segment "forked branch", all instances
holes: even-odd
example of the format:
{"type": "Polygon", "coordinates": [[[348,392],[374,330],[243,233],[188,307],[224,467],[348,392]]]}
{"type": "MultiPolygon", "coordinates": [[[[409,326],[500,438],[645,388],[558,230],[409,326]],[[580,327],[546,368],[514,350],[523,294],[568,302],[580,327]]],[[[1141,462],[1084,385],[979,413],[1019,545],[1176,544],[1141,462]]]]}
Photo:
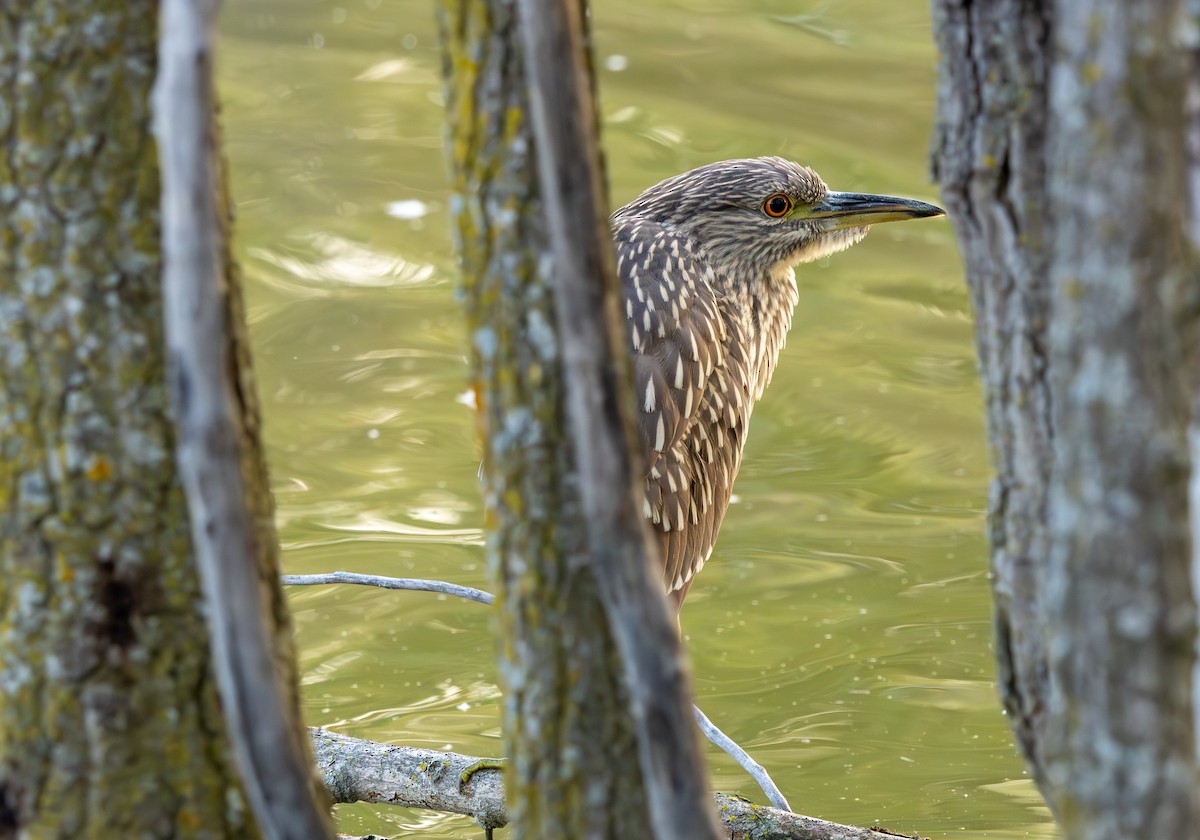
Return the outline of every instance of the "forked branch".
{"type": "MultiPolygon", "coordinates": [[[[472,756],[383,744],[340,735],[316,727],[310,730],[317,766],[336,803],[362,802],[428,809],[471,816],[489,831],[508,823],[501,772],[490,768],[463,775],[486,760],[472,756]]],[[[715,794],[717,809],[727,836],[741,840],[893,840],[905,836],[877,828],[862,828],[842,825],[773,808],[759,806],[738,797],[715,794]]]]}

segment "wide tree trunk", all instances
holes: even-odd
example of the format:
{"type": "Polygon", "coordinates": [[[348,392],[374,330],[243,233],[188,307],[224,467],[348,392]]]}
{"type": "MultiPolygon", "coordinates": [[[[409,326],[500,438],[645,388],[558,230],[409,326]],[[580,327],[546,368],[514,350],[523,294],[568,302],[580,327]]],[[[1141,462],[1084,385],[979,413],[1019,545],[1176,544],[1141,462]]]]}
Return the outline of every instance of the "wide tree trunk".
{"type": "Polygon", "coordinates": [[[1196,339],[1200,277],[1183,228],[1187,204],[1184,98],[1190,60],[1178,38],[1181,2],[1060,2],[1056,9],[1057,59],[1051,76],[1048,204],[1054,238],[1051,250],[1049,356],[1054,393],[1055,465],[1049,511],[1052,539],[1045,584],[1048,646],[1055,712],[1063,723],[1046,734],[1047,773],[1070,835],[1091,838],[1194,836],[1200,823],[1200,785],[1194,741],[1192,670],[1195,664],[1196,608],[1192,587],[1188,484],[1189,349],[1196,339]]]}
{"type": "Polygon", "coordinates": [[[149,95],[156,71],[157,4],[143,0],[82,3],[60,0],[7,10],[0,25],[0,85],[6,91],[0,121],[6,152],[0,159],[0,337],[0,499],[0,837],[256,837],[257,830],[237,782],[214,686],[183,497],[174,475],[172,426],[167,407],[161,322],[157,163],[150,128],[149,95]]]}
{"type": "MultiPolygon", "coordinates": [[[[179,123],[151,128],[150,92],[158,72],[158,4],[50,0],[7,13],[0,29],[0,74],[7,92],[0,119],[8,150],[0,167],[4,246],[0,253],[0,324],[5,346],[0,394],[0,493],[5,502],[0,543],[0,838],[152,837],[255,838],[261,831],[236,775],[216,684],[204,613],[219,623],[235,600],[255,631],[227,644],[277,690],[274,703],[236,683],[223,708],[250,703],[262,718],[244,727],[254,753],[283,742],[297,771],[251,777],[268,836],[304,840],[331,833],[300,726],[291,630],[278,580],[278,552],[236,272],[228,251],[229,208],[215,148],[211,94],[192,98],[191,126],[201,150],[190,157],[206,169],[197,189],[178,204],[207,208],[206,226],[186,225],[176,244],[202,238],[217,269],[209,272],[219,329],[209,329],[199,342],[220,361],[220,386],[230,403],[228,440],[206,466],[236,474],[243,487],[218,514],[198,520],[203,539],[227,532],[231,509],[244,526],[230,559],[245,576],[232,595],[204,611],[183,495],[175,466],[176,437],[167,401],[160,239],[159,142],[179,123]]],[[[212,408],[177,344],[172,369],[192,402],[183,409],[212,408]]],[[[202,49],[179,63],[211,85],[202,49]]],[[[207,496],[198,510],[216,511],[207,496]]]]}
{"type": "Polygon", "coordinates": [[[1179,34],[1185,11],[1178,1],[1062,0],[1056,4],[941,0],[935,4],[942,68],[936,171],[962,243],[977,318],[979,350],[997,478],[991,496],[991,535],[1001,693],[1033,775],[1070,837],[1105,838],[1192,836],[1200,818],[1192,685],[1196,636],[1188,498],[1191,465],[1186,433],[1195,380],[1195,348],[1200,278],[1186,222],[1197,161],[1187,157],[1185,99],[1196,57],[1179,34]]]}
{"type": "Polygon", "coordinates": [[[621,666],[586,556],[586,537],[573,457],[565,432],[564,393],[547,262],[548,236],[541,208],[523,64],[517,41],[516,0],[470,0],[442,6],[456,234],[462,261],[473,382],[484,447],[483,480],[488,523],[487,559],[498,607],[505,749],[510,761],[505,778],[515,838],[625,838],[650,836],[648,811],[638,767],[636,739],[621,678],[621,666]]]}

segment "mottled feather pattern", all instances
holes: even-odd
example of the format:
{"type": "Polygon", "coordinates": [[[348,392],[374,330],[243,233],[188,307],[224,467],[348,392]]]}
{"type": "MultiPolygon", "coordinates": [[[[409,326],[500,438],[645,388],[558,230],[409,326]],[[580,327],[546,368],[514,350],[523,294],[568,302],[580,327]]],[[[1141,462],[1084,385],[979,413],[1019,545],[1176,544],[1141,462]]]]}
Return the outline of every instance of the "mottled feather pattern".
{"type": "Polygon", "coordinates": [[[733,298],[721,299],[712,270],[688,242],[655,222],[634,219],[616,223],[614,234],[631,346],[634,352],[639,433],[643,446],[645,477],[644,513],[660,535],[668,589],[681,596],[712,551],[737,472],[756,381],[746,350],[751,346],[733,298]]]}

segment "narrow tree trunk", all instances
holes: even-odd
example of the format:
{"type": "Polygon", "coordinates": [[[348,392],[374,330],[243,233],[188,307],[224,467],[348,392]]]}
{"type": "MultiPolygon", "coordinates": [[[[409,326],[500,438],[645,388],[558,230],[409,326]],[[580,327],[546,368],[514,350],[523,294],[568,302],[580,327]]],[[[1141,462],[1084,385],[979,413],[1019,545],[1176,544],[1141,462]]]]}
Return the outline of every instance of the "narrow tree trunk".
{"type": "Polygon", "coordinates": [[[155,126],[162,164],[163,270],[166,336],[170,357],[170,381],[178,431],[177,463],[188,501],[194,547],[205,593],[214,667],[245,789],[265,834],[274,840],[317,840],[334,835],[325,792],[313,768],[309,742],[302,729],[290,624],[282,592],[273,505],[259,437],[260,419],[250,363],[239,284],[229,249],[230,210],[214,120],[215,102],[213,73],[217,0],[164,0],[159,75],[155,97],[155,126]]]}
{"type": "Polygon", "coordinates": [[[1072,838],[1189,837],[1200,823],[1192,691],[1196,634],[1187,492],[1190,469],[1186,431],[1193,386],[1199,276],[1184,231],[1189,198],[1184,95],[1195,59],[1180,37],[1181,3],[1062,0],[1056,4],[939,0],[935,5],[942,71],[935,167],[963,247],[974,302],[997,481],[992,493],[991,530],[1001,691],[1031,772],[1072,838]]]}
{"type": "Polygon", "coordinates": [[[980,3],[967,0],[936,0],[933,8],[940,55],[939,118],[933,154],[934,169],[963,254],[976,323],[976,338],[995,476],[989,494],[989,523],[998,685],[1015,737],[1039,786],[1046,790],[1040,751],[1046,724],[1046,651],[1039,604],[1041,571],[1049,546],[1046,512],[1048,486],[1053,459],[1052,397],[1047,379],[1046,322],[1048,307],[1045,193],[1045,142],[1050,32],[1049,12],[1039,3],[1011,0],[980,3]]]}
{"type": "Polygon", "coordinates": [[[649,820],[621,668],[587,555],[574,456],[564,431],[564,386],[547,261],[549,242],[542,212],[522,59],[517,43],[516,0],[467,0],[442,5],[456,233],[462,259],[473,382],[483,443],[488,568],[497,599],[506,754],[511,758],[505,776],[515,838],[649,838],[649,820]]]}
{"type": "Polygon", "coordinates": [[[654,834],[660,840],[715,840],[720,830],[709,801],[707,772],[692,711],[690,682],[677,625],[662,588],[662,562],[642,512],[643,492],[634,422],[633,377],[617,278],[599,145],[593,78],[586,41],[585,0],[521,0],[519,22],[530,94],[530,111],[552,256],[555,310],[565,383],[567,438],[577,458],[588,553],[630,691],[641,766],[654,834]]]}
{"type": "Polygon", "coordinates": [[[26,5],[0,16],[0,131],[6,142],[0,161],[0,342],[0,500],[0,838],[256,837],[258,833],[236,779],[216,697],[184,503],[173,467],[173,432],[166,405],[159,269],[158,177],[148,98],[156,70],[157,3],[141,0],[82,3],[60,0],[26,5]]]}

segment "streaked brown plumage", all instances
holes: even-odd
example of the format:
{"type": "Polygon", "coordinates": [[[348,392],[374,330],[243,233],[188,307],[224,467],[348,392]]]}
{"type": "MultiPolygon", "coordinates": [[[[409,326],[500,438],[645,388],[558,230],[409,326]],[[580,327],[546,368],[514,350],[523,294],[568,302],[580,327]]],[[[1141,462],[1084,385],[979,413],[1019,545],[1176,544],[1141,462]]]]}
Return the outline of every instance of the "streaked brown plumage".
{"type": "Polygon", "coordinates": [[[635,366],[639,428],[645,462],[645,514],[660,537],[667,587],[677,608],[710,555],[726,511],[754,405],[770,382],[798,297],[792,266],[846,249],[864,237],[871,223],[939,215],[944,211],[930,204],[892,197],[830,192],[815,172],[779,157],[717,162],[661,182],[612,215],[614,239],[635,366]]]}

